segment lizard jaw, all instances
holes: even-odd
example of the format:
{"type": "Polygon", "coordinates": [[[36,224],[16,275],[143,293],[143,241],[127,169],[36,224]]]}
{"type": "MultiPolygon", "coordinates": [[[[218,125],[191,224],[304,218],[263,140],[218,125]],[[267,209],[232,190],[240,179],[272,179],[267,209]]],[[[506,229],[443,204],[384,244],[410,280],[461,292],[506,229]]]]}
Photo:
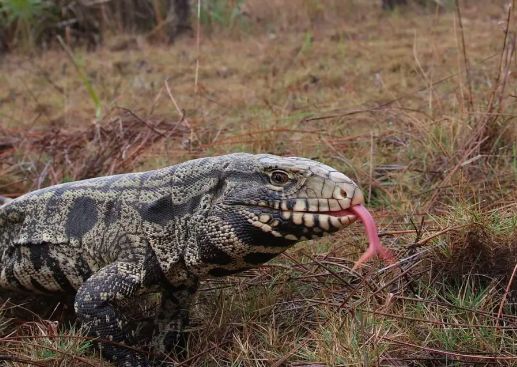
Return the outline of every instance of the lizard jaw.
{"type": "Polygon", "coordinates": [[[357,218],[357,216],[348,210],[343,210],[336,212],[328,211],[324,212],[294,211],[282,211],[281,214],[282,218],[287,221],[291,221],[293,224],[315,229],[317,233],[319,229],[326,233],[333,232],[343,228],[354,222],[357,218]]]}
{"type": "Polygon", "coordinates": [[[373,257],[378,256],[386,263],[391,264],[395,262],[395,258],[391,252],[382,245],[379,239],[375,222],[370,214],[363,205],[364,199],[361,192],[357,191],[359,194],[351,199],[324,199],[328,204],[328,208],[333,208],[337,210],[315,211],[310,211],[315,207],[314,203],[318,203],[317,207],[325,209],[327,208],[319,198],[317,202],[312,201],[312,209],[310,199],[297,199],[293,202],[282,202],[276,206],[285,209],[280,211],[282,219],[297,226],[303,227],[312,235],[305,235],[297,236],[291,233],[287,234],[282,234],[274,228],[278,225],[278,221],[274,220],[269,214],[263,214],[250,221],[251,224],[262,229],[264,232],[268,232],[277,237],[282,237],[289,240],[297,241],[301,241],[319,237],[329,233],[337,231],[349,225],[358,219],[363,222],[368,239],[369,244],[367,249],[357,261],[354,265],[353,270],[357,269],[364,263],[373,257]],[[286,210],[289,206],[294,210],[286,210]]]}
{"type": "Polygon", "coordinates": [[[260,203],[257,205],[248,205],[255,208],[266,207],[267,211],[260,213],[248,213],[248,220],[250,224],[276,237],[282,237],[291,241],[302,241],[320,237],[337,231],[349,225],[357,220],[357,215],[352,212],[349,208],[351,199],[312,199],[302,198],[300,199],[293,199],[270,203],[260,203]]]}

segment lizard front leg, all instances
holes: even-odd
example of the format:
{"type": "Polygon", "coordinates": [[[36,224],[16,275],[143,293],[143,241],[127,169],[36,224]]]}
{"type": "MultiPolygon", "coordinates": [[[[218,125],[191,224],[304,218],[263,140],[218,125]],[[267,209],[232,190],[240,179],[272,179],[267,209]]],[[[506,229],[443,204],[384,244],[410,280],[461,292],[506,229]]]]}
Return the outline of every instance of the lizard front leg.
{"type": "Polygon", "coordinates": [[[182,352],[186,346],[186,336],[183,331],[184,327],[188,324],[190,308],[199,284],[198,279],[192,279],[180,285],[168,287],[162,291],[161,303],[155,319],[155,334],[153,338],[153,345],[157,351],[168,355],[171,351],[182,352]]]}
{"type": "Polygon", "coordinates": [[[89,327],[89,332],[92,336],[99,337],[102,354],[107,358],[114,361],[120,367],[146,367],[151,366],[147,358],[124,347],[109,343],[102,343],[102,340],[125,344],[131,344],[130,334],[126,327],[126,320],[118,311],[116,306],[117,302],[134,297],[143,289],[144,272],[140,264],[117,262],[104,267],[87,280],[79,289],[76,295],[74,306],[78,319],[89,327]]]}

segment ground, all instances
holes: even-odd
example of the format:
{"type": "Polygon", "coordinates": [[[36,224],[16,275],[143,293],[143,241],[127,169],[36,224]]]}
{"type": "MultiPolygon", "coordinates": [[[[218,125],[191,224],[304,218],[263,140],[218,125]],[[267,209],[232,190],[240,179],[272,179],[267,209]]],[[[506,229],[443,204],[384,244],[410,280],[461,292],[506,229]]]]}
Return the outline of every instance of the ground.
{"type": "MultiPolygon", "coordinates": [[[[194,366],[286,366],[290,365],[393,366],[429,366],[514,365],[517,360],[517,319],[515,267],[517,262],[517,146],[515,52],[515,18],[505,1],[447,3],[446,7],[382,10],[377,1],[271,1],[272,7],[252,0],[241,2],[240,14],[213,24],[200,22],[202,30],[168,45],[137,35],[109,35],[98,49],[52,47],[48,50],[16,51],[0,58],[0,194],[16,196],[36,187],[97,175],[151,169],[202,156],[242,151],[307,156],[337,167],[360,184],[378,223],[382,241],[397,253],[403,267],[383,268],[382,263],[372,262],[355,274],[349,269],[367,244],[359,223],[325,240],[304,242],[268,264],[238,276],[206,283],[195,308],[187,355],[168,357],[194,366]]],[[[23,307],[6,302],[0,320],[0,359],[10,356],[13,366],[29,360],[35,365],[103,365],[81,330],[27,315],[12,318],[10,309],[23,307]]]]}

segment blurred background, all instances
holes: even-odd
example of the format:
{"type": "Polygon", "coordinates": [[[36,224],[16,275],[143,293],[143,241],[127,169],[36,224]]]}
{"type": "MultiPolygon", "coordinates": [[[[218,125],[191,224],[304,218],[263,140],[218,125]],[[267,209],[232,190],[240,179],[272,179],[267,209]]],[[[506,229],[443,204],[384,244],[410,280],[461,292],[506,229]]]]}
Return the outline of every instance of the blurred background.
{"type": "MultiPolygon", "coordinates": [[[[387,269],[373,262],[359,274],[349,271],[367,242],[359,225],[331,237],[300,245],[263,267],[228,279],[207,282],[196,308],[187,356],[170,356],[186,365],[220,366],[338,366],[511,366],[517,364],[517,279],[517,123],[514,1],[502,0],[85,0],[0,0],[0,194],[13,197],[48,185],[102,175],[159,168],[197,157],[244,151],[303,156],[320,160],[343,171],[361,185],[379,226],[382,241],[399,255],[402,267],[387,269]]],[[[44,318],[11,316],[7,305],[0,309],[0,353],[46,365],[101,365],[80,329],[57,329],[44,318]]]]}

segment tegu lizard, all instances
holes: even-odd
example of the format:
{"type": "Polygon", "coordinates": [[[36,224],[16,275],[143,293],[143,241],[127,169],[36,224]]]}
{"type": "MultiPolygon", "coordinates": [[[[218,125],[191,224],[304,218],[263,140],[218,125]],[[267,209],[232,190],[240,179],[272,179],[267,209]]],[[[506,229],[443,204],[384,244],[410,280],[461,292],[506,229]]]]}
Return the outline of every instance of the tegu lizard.
{"type": "Polygon", "coordinates": [[[75,294],[74,308],[79,321],[87,326],[91,335],[115,343],[101,342],[103,356],[121,366],[151,366],[147,358],[120,345],[133,343],[132,334],[118,306],[123,301],[135,300],[147,292],[161,292],[161,301],[156,315],[153,345],[161,351],[168,352],[177,344],[188,317],[189,307],[201,280],[233,274],[258,266],[272,259],[299,241],[318,238],[346,227],[359,218],[365,223],[371,244],[360,263],[377,254],[387,257],[387,252],[378,241],[373,221],[362,205],[364,201],[362,192],[351,179],[327,165],[304,158],[242,153],[197,159],[162,169],[96,178],[53,186],[28,193],[0,207],[0,288],[44,294],[55,293],[75,294]]]}

